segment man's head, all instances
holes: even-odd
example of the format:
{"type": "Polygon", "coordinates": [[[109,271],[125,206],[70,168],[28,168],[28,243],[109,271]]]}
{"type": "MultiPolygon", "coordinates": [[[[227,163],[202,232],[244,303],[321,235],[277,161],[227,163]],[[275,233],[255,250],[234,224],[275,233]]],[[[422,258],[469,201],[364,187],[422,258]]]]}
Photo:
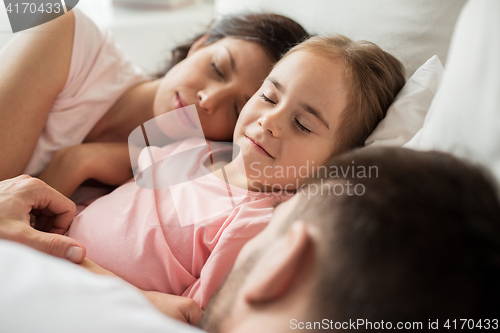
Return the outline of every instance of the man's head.
{"type": "MultiPolygon", "coordinates": [[[[300,193],[278,207],[269,226],[243,248],[227,281],[208,307],[202,324],[209,331],[262,331],[278,332],[300,327],[300,323],[317,322],[331,324],[359,319],[371,322],[422,322],[422,328],[428,328],[428,320],[463,318],[479,319],[498,318],[500,308],[500,205],[491,181],[479,169],[442,153],[385,148],[358,151],[333,158],[326,169],[320,170],[321,177],[307,184],[300,193]]],[[[370,329],[363,325],[359,329],[370,329]]]]}

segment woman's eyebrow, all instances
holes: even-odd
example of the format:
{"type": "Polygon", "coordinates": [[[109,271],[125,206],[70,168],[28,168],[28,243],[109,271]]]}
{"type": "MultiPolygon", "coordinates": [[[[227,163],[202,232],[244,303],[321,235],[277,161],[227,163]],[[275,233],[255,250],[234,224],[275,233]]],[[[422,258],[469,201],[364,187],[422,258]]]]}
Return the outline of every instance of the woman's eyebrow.
{"type": "MultiPolygon", "coordinates": [[[[231,69],[232,69],[233,73],[238,74],[237,67],[231,52],[230,51],[228,47],[224,46],[223,46],[226,50],[229,56],[231,69]]],[[[245,105],[248,101],[250,98],[250,96],[246,94],[244,97],[243,105],[245,105]]]]}
{"type": "Polygon", "coordinates": [[[233,57],[231,53],[227,47],[225,45],[224,47],[226,50],[229,56],[231,68],[234,73],[236,74],[238,73],[237,70],[235,62],[233,57]]]}

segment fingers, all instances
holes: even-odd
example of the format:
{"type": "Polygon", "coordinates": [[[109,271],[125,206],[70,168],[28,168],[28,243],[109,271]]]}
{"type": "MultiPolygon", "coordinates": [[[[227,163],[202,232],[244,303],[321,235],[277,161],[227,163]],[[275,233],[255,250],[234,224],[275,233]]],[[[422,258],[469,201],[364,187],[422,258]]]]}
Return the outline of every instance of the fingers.
{"type": "Polygon", "coordinates": [[[69,199],[51,187],[42,182],[43,186],[38,187],[39,192],[37,197],[38,201],[34,203],[33,208],[50,211],[51,213],[56,215],[53,226],[55,228],[59,228],[65,230],[67,230],[73,219],[76,208],[76,205],[69,199]]]}
{"type": "Polygon", "coordinates": [[[181,296],[172,295],[154,291],[147,291],[141,290],[142,293],[164,314],[180,321],[195,325],[199,322],[203,314],[203,311],[197,303],[193,299],[181,296]]]}
{"type": "Polygon", "coordinates": [[[197,325],[198,323],[201,319],[204,313],[200,306],[193,300],[189,298],[189,301],[187,305],[181,310],[188,323],[192,325],[197,325]]]}
{"type": "Polygon", "coordinates": [[[67,231],[73,219],[76,208],[75,204],[70,200],[60,193],[40,180],[35,178],[31,178],[26,181],[32,181],[31,190],[25,194],[30,196],[29,200],[33,209],[35,209],[49,217],[53,217],[53,226],[52,224],[53,231],[61,234],[67,231]]]}
{"type": "Polygon", "coordinates": [[[82,262],[86,254],[84,246],[76,240],[62,235],[67,231],[72,221],[76,207],[73,202],[40,180],[26,175],[22,175],[13,179],[0,182],[0,238],[18,242],[54,256],[70,260],[76,263],[82,262]],[[41,218],[37,221],[44,225],[44,230],[49,229],[55,233],[45,233],[30,227],[30,211],[41,218]]]}
{"type": "Polygon", "coordinates": [[[21,174],[23,175],[20,175],[14,178],[11,179],[15,181],[19,180],[28,179],[32,178],[32,177],[26,174],[21,174]]]}
{"type": "Polygon", "coordinates": [[[27,237],[23,237],[20,242],[26,245],[53,256],[69,260],[75,263],[81,263],[84,259],[86,255],[85,247],[77,241],[69,237],[57,234],[41,232],[31,228],[27,228],[27,237]]]}

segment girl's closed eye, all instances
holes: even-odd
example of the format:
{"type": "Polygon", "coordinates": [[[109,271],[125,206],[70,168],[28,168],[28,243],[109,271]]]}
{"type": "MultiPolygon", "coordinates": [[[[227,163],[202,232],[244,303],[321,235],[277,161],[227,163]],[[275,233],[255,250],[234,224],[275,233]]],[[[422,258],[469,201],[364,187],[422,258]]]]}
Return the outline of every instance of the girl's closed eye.
{"type": "MultiPolygon", "coordinates": [[[[312,131],[305,126],[296,118],[294,118],[295,124],[299,130],[303,131],[303,132],[308,134],[312,132],[312,131]]],[[[270,104],[274,105],[278,104],[276,102],[272,100],[267,96],[263,93],[259,93],[261,94],[259,95],[263,101],[270,104]]]]}
{"type": "Polygon", "coordinates": [[[297,118],[294,118],[296,125],[300,130],[308,134],[312,132],[311,130],[310,130],[301,123],[299,122],[297,118]]]}
{"type": "Polygon", "coordinates": [[[260,96],[266,103],[269,103],[274,105],[277,103],[275,102],[269,98],[263,93],[261,93],[260,96]]]}

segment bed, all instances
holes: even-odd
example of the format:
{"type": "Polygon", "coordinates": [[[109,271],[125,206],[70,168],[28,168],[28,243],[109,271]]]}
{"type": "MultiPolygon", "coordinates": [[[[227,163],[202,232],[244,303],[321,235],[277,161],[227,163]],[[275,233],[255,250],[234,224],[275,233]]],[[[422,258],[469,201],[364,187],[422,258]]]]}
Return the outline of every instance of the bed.
{"type": "MultiPolygon", "coordinates": [[[[469,0],[419,0],[412,1],[390,0],[309,0],[215,0],[216,15],[246,11],[272,11],[292,17],[314,33],[342,33],[353,39],[366,39],[374,42],[395,55],[404,63],[408,81],[389,110],[387,116],[367,140],[365,149],[377,146],[403,146],[414,149],[446,151],[483,166],[491,171],[500,184],[500,56],[500,3],[496,0],[469,0]]],[[[0,241],[0,264],[3,269],[0,286],[0,330],[8,332],[20,331],[81,332],[92,330],[111,332],[174,332],[192,331],[187,327],[176,326],[149,305],[143,297],[125,284],[108,277],[95,276],[72,264],[54,259],[19,245],[0,241]]]]}

